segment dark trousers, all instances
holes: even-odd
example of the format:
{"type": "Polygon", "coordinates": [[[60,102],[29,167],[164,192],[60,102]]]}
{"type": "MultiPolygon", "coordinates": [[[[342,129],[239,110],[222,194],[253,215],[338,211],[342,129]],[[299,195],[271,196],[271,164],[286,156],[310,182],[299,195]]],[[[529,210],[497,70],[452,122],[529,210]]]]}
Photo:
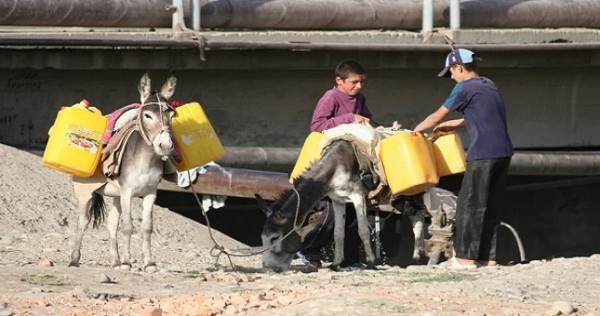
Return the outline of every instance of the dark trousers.
{"type": "Polygon", "coordinates": [[[511,157],[505,158],[477,160],[468,162],[457,201],[456,218],[454,240],[454,247],[457,257],[466,259],[481,260],[496,260],[496,250],[497,228],[500,222],[500,214],[503,206],[504,194],[511,157]]]}
{"type": "MultiPolygon", "coordinates": [[[[307,260],[312,261],[321,260],[321,249],[333,241],[334,225],[334,215],[332,203],[329,199],[324,199],[313,208],[318,215],[316,222],[316,227],[306,236],[300,252],[305,256],[307,260]]],[[[344,260],[342,266],[349,265],[360,261],[360,249],[362,242],[358,234],[358,227],[356,221],[356,217],[354,208],[352,204],[346,204],[346,218],[344,246],[344,260]]]]}

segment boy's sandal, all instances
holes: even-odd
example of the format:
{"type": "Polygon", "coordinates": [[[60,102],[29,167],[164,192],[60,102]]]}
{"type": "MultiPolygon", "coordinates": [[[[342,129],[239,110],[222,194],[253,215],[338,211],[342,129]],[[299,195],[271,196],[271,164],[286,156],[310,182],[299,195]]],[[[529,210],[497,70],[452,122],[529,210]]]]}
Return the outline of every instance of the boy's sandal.
{"type": "Polygon", "coordinates": [[[461,270],[468,270],[475,269],[479,267],[477,264],[463,264],[459,263],[456,257],[451,257],[448,261],[444,261],[437,266],[442,269],[461,270]]]}

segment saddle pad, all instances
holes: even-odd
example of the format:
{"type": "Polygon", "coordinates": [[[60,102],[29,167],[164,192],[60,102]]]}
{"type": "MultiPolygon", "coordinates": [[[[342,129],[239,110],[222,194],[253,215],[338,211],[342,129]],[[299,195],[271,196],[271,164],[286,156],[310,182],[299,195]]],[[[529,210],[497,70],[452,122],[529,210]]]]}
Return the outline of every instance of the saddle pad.
{"type": "Polygon", "coordinates": [[[120,171],[119,169],[123,153],[123,147],[130,136],[137,128],[137,121],[134,120],[129,122],[112,136],[106,147],[103,149],[101,161],[103,174],[108,178],[117,177],[120,171]]]}

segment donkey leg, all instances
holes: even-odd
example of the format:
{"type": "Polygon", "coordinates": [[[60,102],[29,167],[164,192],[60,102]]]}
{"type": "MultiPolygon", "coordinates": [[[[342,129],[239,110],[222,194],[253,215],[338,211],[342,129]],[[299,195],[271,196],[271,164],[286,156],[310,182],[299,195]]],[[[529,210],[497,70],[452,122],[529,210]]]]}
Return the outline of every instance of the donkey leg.
{"type": "Polygon", "coordinates": [[[421,262],[425,255],[424,239],[425,235],[424,224],[424,216],[422,212],[418,212],[413,216],[409,216],[412,224],[415,241],[413,253],[412,258],[412,263],[421,263],[421,262]]]}
{"type": "Polygon", "coordinates": [[[77,233],[75,241],[73,245],[69,266],[78,267],[80,262],[82,239],[85,231],[91,220],[90,212],[88,212],[90,205],[92,197],[90,195],[87,200],[83,199],[79,199],[79,213],[77,229],[77,233]]]}
{"type": "Polygon", "coordinates": [[[133,227],[131,211],[131,206],[133,197],[131,192],[121,192],[120,201],[120,205],[122,216],[122,232],[124,239],[123,249],[123,253],[121,261],[121,267],[125,269],[131,268],[131,252],[130,248],[131,242],[131,236],[133,232],[133,227]]]}
{"type": "Polygon", "coordinates": [[[109,249],[110,265],[113,267],[118,267],[122,264],[119,257],[118,242],[118,233],[119,219],[121,211],[119,198],[112,198],[112,205],[109,212],[107,220],[107,226],[109,233],[109,249]]]}
{"type": "Polygon", "coordinates": [[[344,256],[344,249],[345,227],[345,204],[333,201],[334,219],[334,240],[335,244],[334,251],[334,259],[329,269],[335,270],[335,271],[339,270],[339,266],[343,260],[344,256]]]}
{"type": "Polygon", "coordinates": [[[143,243],[142,247],[143,251],[143,256],[144,270],[148,272],[155,272],[156,268],[155,264],[152,259],[151,246],[151,238],[153,227],[153,219],[152,214],[153,208],[156,198],[156,191],[155,193],[146,195],[143,199],[142,204],[143,208],[142,213],[142,217],[141,230],[143,239],[143,243]]]}
{"type": "Polygon", "coordinates": [[[356,196],[357,197],[352,196],[351,199],[353,202],[356,211],[356,215],[358,227],[358,232],[360,237],[362,241],[365,252],[367,264],[367,268],[371,269],[375,269],[375,256],[371,246],[370,236],[370,232],[367,220],[366,211],[366,203],[364,197],[364,195],[356,196]]]}

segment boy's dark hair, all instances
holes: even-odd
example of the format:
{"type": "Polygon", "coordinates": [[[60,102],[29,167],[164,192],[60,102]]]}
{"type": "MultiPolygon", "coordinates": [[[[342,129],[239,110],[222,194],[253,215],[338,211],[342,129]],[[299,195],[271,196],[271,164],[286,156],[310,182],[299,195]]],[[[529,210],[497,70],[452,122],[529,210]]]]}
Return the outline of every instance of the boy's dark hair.
{"type": "Polygon", "coordinates": [[[462,64],[466,71],[471,72],[477,72],[478,65],[477,62],[472,62],[474,63],[470,63],[462,64]]]}
{"type": "Polygon", "coordinates": [[[475,55],[473,55],[472,58],[473,58],[473,62],[469,63],[466,63],[462,64],[466,71],[473,72],[477,72],[478,68],[478,63],[482,61],[482,58],[479,57],[475,55]]]}
{"type": "Polygon", "coordinates": [[[335,70],[335,76],[339,76],[343,80],[347,78],[352,74],[361,75],[366,75],[367,71],[365,66],[358,62],[353,60],[345,60],[338,64],[335,70]]]}

